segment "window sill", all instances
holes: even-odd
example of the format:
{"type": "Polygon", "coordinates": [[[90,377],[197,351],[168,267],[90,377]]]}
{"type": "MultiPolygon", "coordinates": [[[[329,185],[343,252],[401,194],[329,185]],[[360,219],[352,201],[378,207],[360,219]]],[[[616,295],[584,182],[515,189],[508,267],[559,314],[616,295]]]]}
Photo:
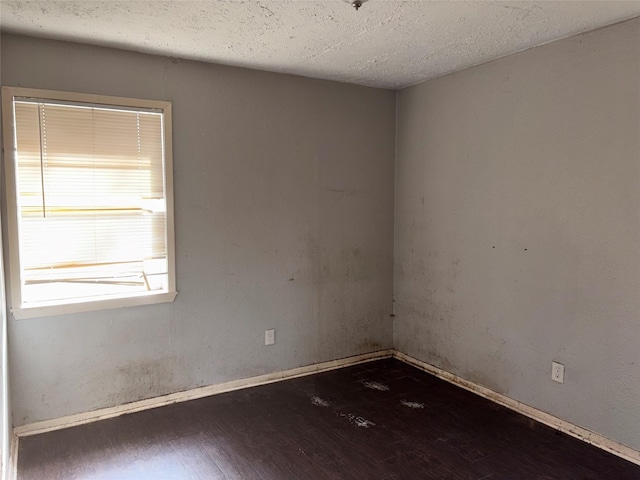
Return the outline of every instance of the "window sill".
{"type": "Polygon", "coordinates": [[[173,302],[178,292],[164,292],[162,293],[147,294],[100,300],[89,300],[84,301],[48,304],[41,304],[11,309],[12,316],[17,320],[69,314],[102,310],[136,306],[173,302]]]}

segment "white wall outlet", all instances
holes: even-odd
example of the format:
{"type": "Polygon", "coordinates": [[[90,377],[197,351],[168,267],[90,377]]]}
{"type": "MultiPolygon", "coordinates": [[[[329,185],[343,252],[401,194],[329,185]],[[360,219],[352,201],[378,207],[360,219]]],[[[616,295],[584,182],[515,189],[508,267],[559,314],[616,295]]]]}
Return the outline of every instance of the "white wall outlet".
{"type": "Polygon", "coordinates": [[[275,329],[269,329],[265,331],[265,345],[271,345],[275,344],[275,329]]]}
{"type": "Polygon", "coordinates": [[[564,376],[565,366],[562,364],[556,362],[552,362],[552,372],[551,376],[552,380],[553,380],[559,383],[564,383],[564,376]]]}

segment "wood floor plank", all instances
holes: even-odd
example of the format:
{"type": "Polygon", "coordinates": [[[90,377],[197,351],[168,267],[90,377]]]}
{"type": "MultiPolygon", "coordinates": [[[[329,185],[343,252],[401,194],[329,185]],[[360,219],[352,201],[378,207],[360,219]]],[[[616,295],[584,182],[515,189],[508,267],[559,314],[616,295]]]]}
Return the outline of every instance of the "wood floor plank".
{"type": "Polygon", "coordinates": [[[103,421],[21,439],[18,460],[18,480],[255,480],[433,480],[640,480],[639,467],[529,419],[396,360],[390,359],[153,409],[103,421]]]}

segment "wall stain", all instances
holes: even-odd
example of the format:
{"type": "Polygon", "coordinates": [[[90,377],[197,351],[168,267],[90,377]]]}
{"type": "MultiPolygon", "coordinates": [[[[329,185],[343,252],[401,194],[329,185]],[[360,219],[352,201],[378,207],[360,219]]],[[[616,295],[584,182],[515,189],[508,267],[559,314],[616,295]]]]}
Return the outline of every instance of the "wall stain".
{"type": "Polygon", "coordinates": [[[384,345],[379,342],[367,339],[363,340],[365,341],[360,342],[357,348],[358,351],[367,353],[386,349],[384,345]]]}
{"type": "Polygon", "coordinates": [[[336,282],[344,282],[349,283],[353,282],[368,281],[379,276],[378,273],[380,269],[379,262],[376,262],[373,257],[357,248],[343,248],[338,255],[326,258],[321,270],[322,272],[321,281],[336,282]]]}
{"type": "Polygon", "coordinates": [[[507,394],[507,389],[503,385],[499,383],[493,378],[480,371],[474,370],[466,371],[466,372],[460,376],[465,379],[474,383],[478,384],[488,388],[498,393],[505,395],[507,394]]]}
{"type": "Polygon", "coordinates": [[[114,371],[105,373],[97,382],[103,386],[104,393],[108,395],[110,405],[118,405],[161,395],[175,391],[174,378],[176,369],[172,358],[162,358],[158,360],[133,363],[117,367],[114,371]]]}
{"type": "Polygon", "coordinates": [[[326,188],[325,190],[329,192],[341,194],[344,196],[350,196],[362,193],[352,189],[342,189],[326,188]]]}

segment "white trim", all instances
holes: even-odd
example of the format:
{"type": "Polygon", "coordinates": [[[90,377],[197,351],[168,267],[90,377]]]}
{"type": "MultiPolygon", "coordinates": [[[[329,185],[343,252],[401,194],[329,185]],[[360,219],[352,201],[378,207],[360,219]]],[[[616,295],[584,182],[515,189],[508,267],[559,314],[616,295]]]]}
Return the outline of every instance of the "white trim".
{"type": "Polygon", "coordinates": [[[392,348],[379,351],[296,368],[208,386],[116,406],[67,416],[55,419],[36,422],[14,428],[14,434],[19,437],[38,434],[93,422],[135,412],[200,398],[280,381],[327,371],[385,358],[390,358],[394,355],[392,348]]]}
{"type": "Polygon", "coordinates": [[[173,302],[178,292],[156,292],[148,293],[144,292],[140,294],[129,294],[126,296],[101,300],[94,300],[88,299],[84,301],[75,301],[63,303],[28,306],[24,306],[20,308],[12,308],[11,313],[16,320],[35,318],[41,318],[47,316],[60,315],[108,309],[173,302]]]}
{"type": "Polygon", "coordinates": [[[2,473],[2,480],[17,480],[17,472],[18,442],[19,440],[16,434],[12,434],[10,442],[9,461],[2,473]]]}
{"type": "Polygon", "coordinates": [[[640,452],[632,448],[601,435],[535,408],[463,378],[405,354],[394,350],[393,357],[405,363],[418,368],[439,378],[485,398],[546,425],[629,461],[640,466],[640,452]]]}
{"type": "Polygon", "coordinates": [[[172,112],[172,103],[165,100],[136,99],[121,97],[7,86],[2,86],[2,109],[6,197],[7,205],[7,223],[9,258],[9,278],[11,305],[11,313],[15,319],[24,319],[142,305],[171,302],[176,298],[173,173],[172,112]],[[22,303],[22,271],[20,263],[19,219],[16,180],[16,147],[14,102],[15,98],[46,100],[64,102],[132,108],[163,112],[163,164],[166,216],[166,235],[168,286],[167,291],[147,293],[148,292],[112,296],[102,299],[93,297],[43,303],[30,306],[22,303]]]}
{"type": "Polygon", "coordinates": [[[165,192],[166,220],[166,242],[168,277],[168,292],[176,292],[175,246],[174,215],[174,195],[173,172],[173,143],[172,104],[167,101],[163,108],[164,113],[163,117],[163,152],[164,164],[163,168],[165,176],[164,180],[165,192]]]}
{"type": "Polygon", "coordinates": [[[554,416],[487,388],[464,379],[456,375],[393,349],[379,351],[257,376],[199,388],[117,406],[24,425],[15,428],[11,443],[10,468],[11,476],[7,475],[5,480],[15,480],[19,437],[38,434],[93,422],[135,412],[232,391],[281,381],[386,358],[392,357],[476,394],[546,425],[629,461],[640,466],[640,452],[618,442],[554,416]]]}
{"type": "Polygon", "coordinates": [[[17,97],[21,99],[49,100],[56,101],[112,106],[119,106],[131,108],[140,108],[161,111],[172,104],[168,101],[160,100],[136,99],[124,97],[104,95],[41,89],[23,87],[3,86],[3,91],[6,89],[11,98],[17,97]]]}
{"type": "Polygon", "coordinates": [[[21,305],[21,285],[19,256],[17,252],[18,246],[17,242],[18,220],[16,197],[16,187],[15,180],[16,176],[15,165],[16,148],[14,107],[13,103],[14,93],[10,88],[2,87],[2,104],[3,138],[4,182],[7,207],[6,216],[8,239],[9,257],[8,267],[9,273],[8,284],[13,305],[21,305]]]}

